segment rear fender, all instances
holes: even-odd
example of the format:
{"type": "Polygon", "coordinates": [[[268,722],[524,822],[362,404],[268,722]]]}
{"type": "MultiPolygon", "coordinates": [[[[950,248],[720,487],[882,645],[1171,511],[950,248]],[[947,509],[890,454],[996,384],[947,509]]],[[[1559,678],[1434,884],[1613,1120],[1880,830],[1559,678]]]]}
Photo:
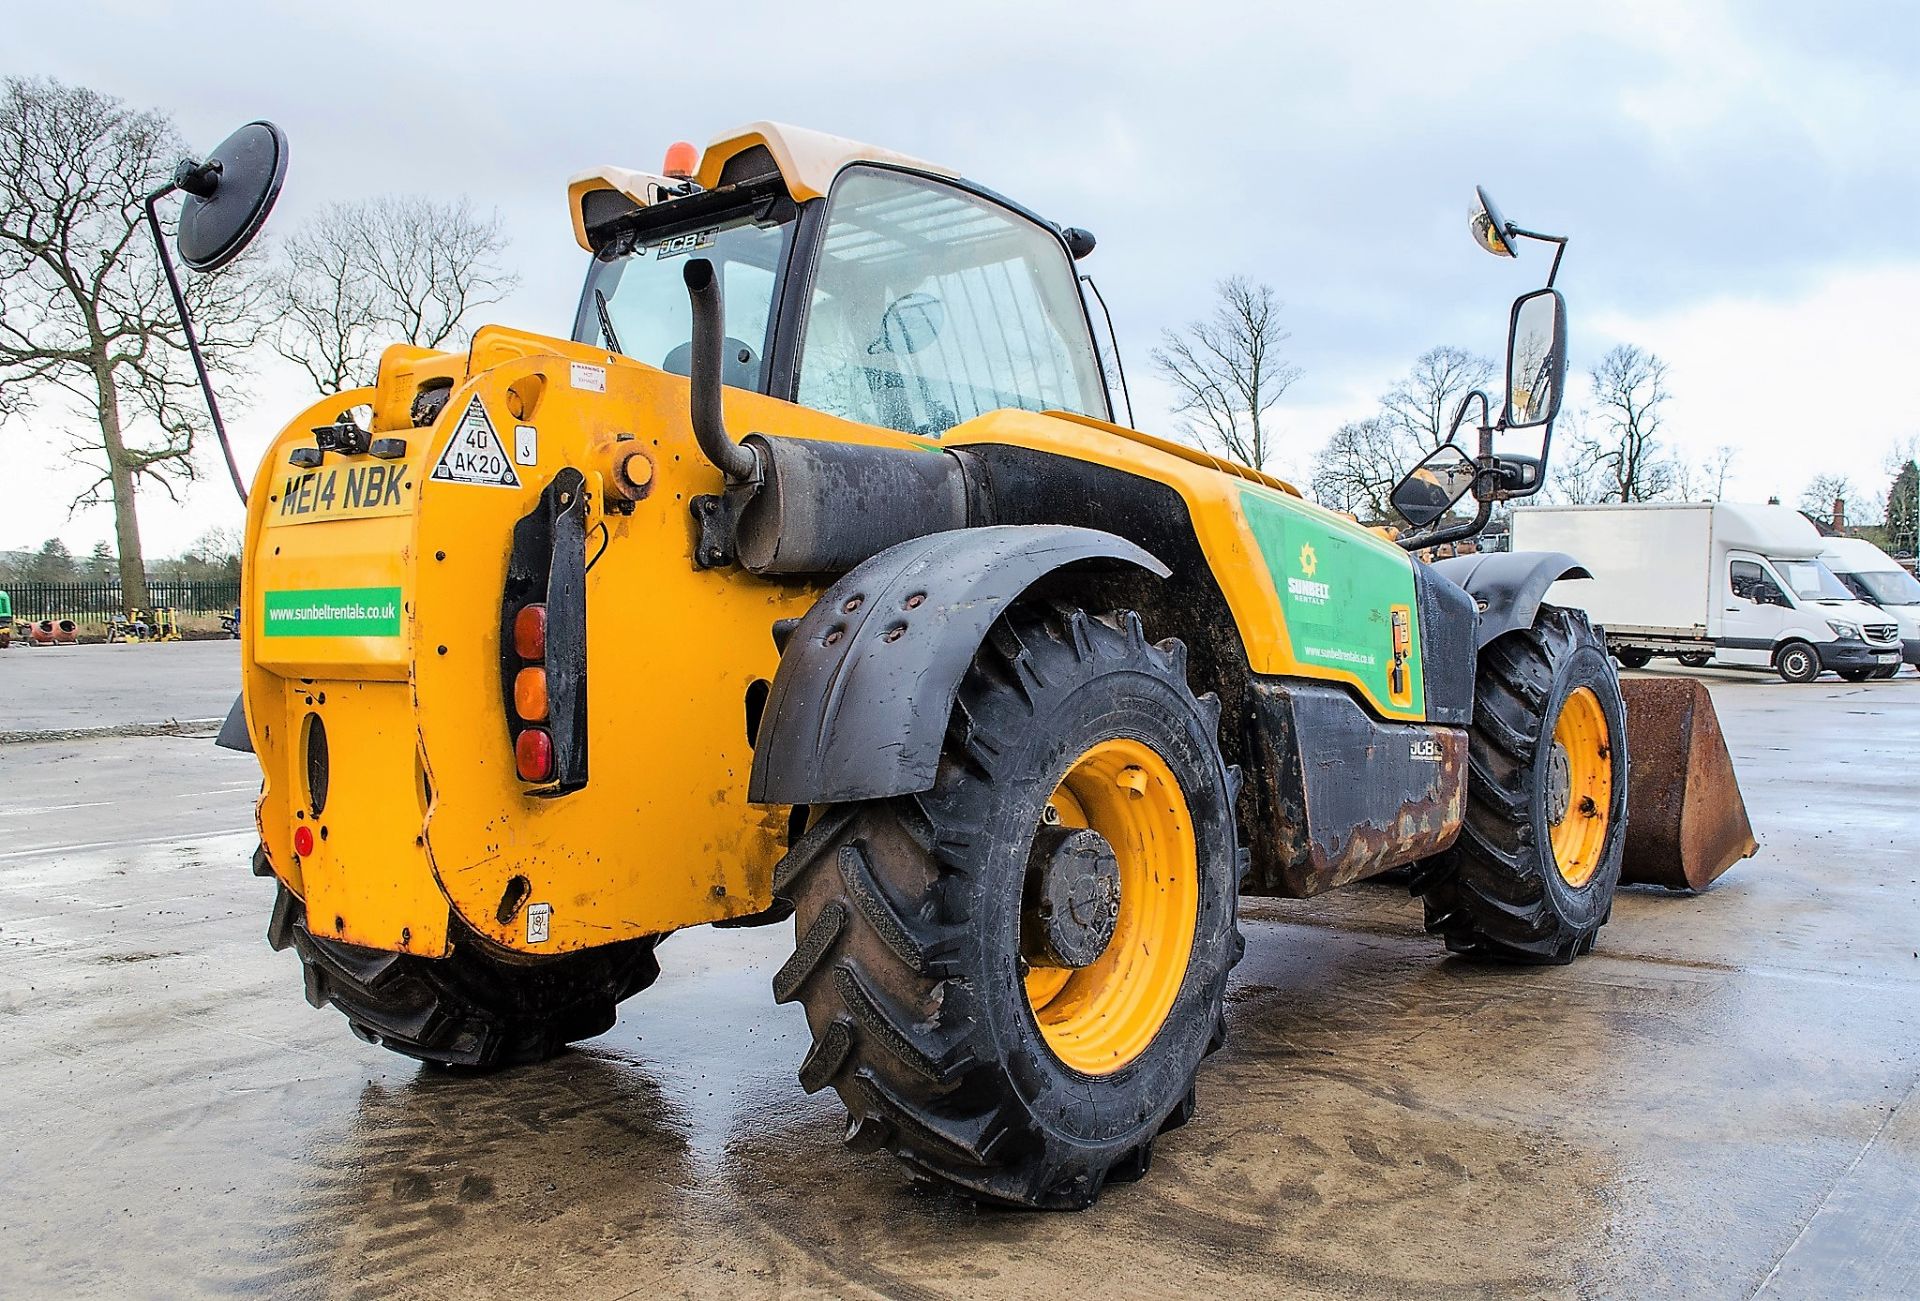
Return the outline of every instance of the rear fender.
{"type": "Polygon", "coordinates": [[[1568,554],[1556,552],[1478,553],[1434,562],[1432,570],[1459,586],[1473,597],[1479,613],[1475,647],[1482,648],[1504,634],[1531,627],[1548,589],[1562,578],[1592,578],[1591,573],[1568,554]]]}
{"type": "Polygon", "coordinates": [[[245,714],[245,698],[242,694],[237,696],[218,732],[214,744],[219,747],[246,753],[255,753],[252,743],[245,714]]]}
{"type": "Polygon", "coordinates": [[[1139,546],[1103,531],[1077,527],[1005,525],[941,532],[900,543],[852,569],[817,601],[788,636],[756,739],[748,800],[763,804],[807,804],[882,798],[931,788],[959,683],[996,618],[1036,581],[1064,567],[1088,562],[1137,566],[1165,579],[1169,568],[1139,546]]]}

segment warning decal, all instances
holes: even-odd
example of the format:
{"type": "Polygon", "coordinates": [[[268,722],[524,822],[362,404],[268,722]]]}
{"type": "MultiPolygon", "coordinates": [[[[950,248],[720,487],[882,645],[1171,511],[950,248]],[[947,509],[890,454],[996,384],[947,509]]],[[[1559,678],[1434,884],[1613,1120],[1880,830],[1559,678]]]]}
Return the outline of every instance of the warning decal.
{"type": "Polygon", "coordinates": [[[477,395],[470,402],[430,475],[431,480],[519,488],[520,480],[477,395]]]}

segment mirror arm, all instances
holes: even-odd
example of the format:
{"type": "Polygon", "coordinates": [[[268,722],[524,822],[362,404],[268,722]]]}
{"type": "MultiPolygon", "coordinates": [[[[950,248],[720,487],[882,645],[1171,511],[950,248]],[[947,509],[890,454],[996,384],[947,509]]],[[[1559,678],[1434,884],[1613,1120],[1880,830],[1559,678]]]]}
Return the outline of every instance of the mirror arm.
{"type": "Polygon", "coordinates": [[[1510,237],[1523,237],[1554,244],[1556,251],[1545,286],[1552,289],[1569,237],[1551,235],[1522,229],[1510,223],[1503,234],[1510,237]]]}
{"type": "Polygon", "coordinates": [[[234,455],[180,281],[168,250],[157,212],[157,202],[183,187],[182,182],[191,180],[201,169],[188,170],[183,164],[176,179],[149,194],[144,201],[146,220],[183,329],[191,359],[233,484],[243,506],[247,504],[248,494],[234,455]]]}

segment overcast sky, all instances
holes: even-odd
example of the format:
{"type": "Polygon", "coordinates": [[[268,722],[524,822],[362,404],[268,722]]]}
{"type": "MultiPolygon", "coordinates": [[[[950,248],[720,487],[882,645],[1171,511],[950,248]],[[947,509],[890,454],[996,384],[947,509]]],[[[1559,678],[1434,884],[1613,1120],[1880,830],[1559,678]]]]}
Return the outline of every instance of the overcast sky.
{"type": "MultiPolygon", "coordinates": [[[[141,2],[14,5],[0,52],[0,75],[50,75],[162,109],[203,149],[252,116],[270,117],[290,134],[293,166],[271,229],[288,230],[323,202],[395,192],[466,195],[500,210],[523,286],[488,319],[565,334],[585,259],[572,240],[563,194],[568,174],[600,162],[655,169],[667,144],[768,117],[868,140],[941,162],[1100,239],[1090,263],[1115,314],[1142,428],[1171,431],[1164,390],[1150,382],[1147,355],[1160,329],[1206,311],[1213,281],[1235,272],[1272,283],[1283,299],[1302,378],[1283,403],[1281,471],[1301,475],[1331,428],[1363,414],[1421,350],[1443,342],[1498,352],[1509,298],[1544,281],[1547,258],[1536,244],[1515,264],[1486,257],[1465,234],[1472,185],[1485,184],[1517,224],[1572,236],[1563,270],[1576,372],[1620,340],[1651,348],[1671,365],[1670,442],[1685,455],[1738,447],[1731,496],[1794,500],[1813,474],[1836,470],[1883,499],[1889,449],[1920,432],[1920,407],[1903,383],[1920,365],[1920,18],[1908,3],[1693,2],[1377,4],[852,4],[382,3],[244,6],[141,2]]],[[[111,532],[106,507],[68,516],[64,503],[87,479],[63,463],[57,409],[0,425],[0,550],[60,535],[79,553],[111,532]]],[[[210,525],[240,522],[211,447],[185,509],[150,493],[140,511],[149,556],[177,552],[210,525]]],[[[248,468],[303,394],[286,371],[263,361],[235,425],[248,468]]]]}

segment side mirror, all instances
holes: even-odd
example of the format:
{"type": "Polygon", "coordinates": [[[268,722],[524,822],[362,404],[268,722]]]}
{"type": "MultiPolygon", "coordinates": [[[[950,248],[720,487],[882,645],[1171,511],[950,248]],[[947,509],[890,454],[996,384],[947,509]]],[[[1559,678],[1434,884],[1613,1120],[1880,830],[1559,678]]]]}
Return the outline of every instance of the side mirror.
{"type": "Polygon", "coordinates": [[[1507,362],[1507,381],[1504,425],[1511,430],[1551,423],[1560,408],[1566,365],[1566,343],[1564,303],[1559,292],[1548,287],[1516,298],[1511,315],[1507,362]]]}
{"type": "Polygon", "coordinates": [[[1518,256],[1509,236],[1510,228],[1483,187],[1475,186],[1476,202],[1470,211],[1471,229],[1475,241],[1484,249],[1494,255],[1514,258],[1518,256]]]}
{"type": "Polygon", "coordinates": [[[182,262],[200,273],[215,271],[237,257],[255,237],[275,204],[285,177],[288,155],[285,137],[273,123],[258,121],[245,125],[222,142],[204,162],[183,161],[174,177],[176,186],[185,193],[175,243],[182,262]]]}
{"type": "Polygon", "coordinates": [[[1432,451],[1397,484],[1390,495],[1390,501],[1395,510],[1415,528],[1424,528],[1438,520],[1472,488],[1477,474],[1476,464],[1458,448],[1449,444],[1432,451]]]}

